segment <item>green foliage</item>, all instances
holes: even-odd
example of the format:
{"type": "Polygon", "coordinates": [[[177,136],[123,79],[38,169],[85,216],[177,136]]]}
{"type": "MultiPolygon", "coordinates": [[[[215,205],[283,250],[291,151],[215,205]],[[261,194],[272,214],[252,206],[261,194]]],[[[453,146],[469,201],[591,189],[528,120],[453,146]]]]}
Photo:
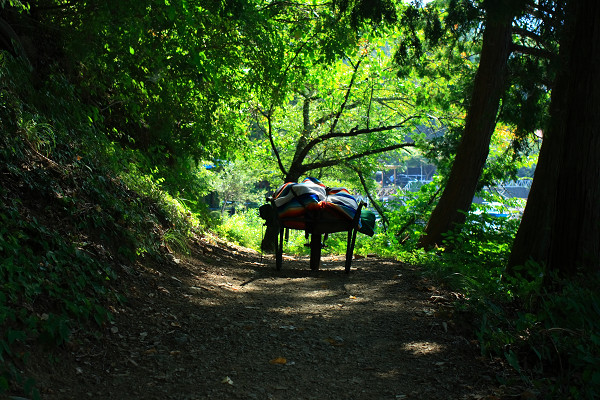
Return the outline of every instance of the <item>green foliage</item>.
{"type": "MultiPolygon", "coordinates": [[[[437,109],[436,116],[448,129],[449,134],[436,138],[427,147],[430,159],[441,164],[440,174],[445,175],[461,134],[465,111],[469,109],[470,97],[481,50],[482,26],[486,12],[500,7],[499,12],[515,12],[513,41],[515,48],[508,60],[508,86],[503,95],[497,121],[503,130],[508,126],[513,133],[504,159],[509,160],[501,167],[510,169],[511,162],[531,153],[530,140],[536,131],[546,128],[550,96],[549,88],[554,77],[552,61],[557,52],[557,24],[560,25],[560,6],[554,10],[557,18],[544,18],[535,11],[536,5],[524,8],[521,1],[487,2],[465,0],[431,2],[422,8],[418,3],[405,7],[399,28],[401,38],[395,57],[398,74],[418,82],[419,87],[415,92],[417,105],[437,109]]],[[[482,180],[493,179],[489,174],[482,180]]],[[[542,7],[555,6],[551,2],[542,7]]]]}
{"type": "MultiPolygon", "coordinates": [[[[235,107],[232,103],[245,85],[241,74],[236,69],[244,58],[238,42],[246,40],[239,21],[231,11],[237,5],[205,1],[193,6],[181,1],[126,2],[111,1],[100,4],[81,2],[74,6],[77,19],[52,19],[52,23],[58,26],[68,34],[65,44],[70,56],[82,64],[83,88],[95,102],[102,105],[99,115],[107,126],[115,129],[115,137],[121,144],[143,150],[156,166],[166,166],[184,162],[190,157],[198,162],[201,158],[225,154],[229,147],[235,147],[235,107]],[[223,100],[232,101],[226,107],[223,100]]],[[[258,22],[255,15],[242,23],[250,26],[258,22]]]]}
{"type": "MultiPolygon", "coordinates": [[[[0,53],[0,304],[0,396],[15,384],[35,397],[35,390],[19,370],[26,344],[38,342],[50,347],[70,341],[74,325],[96,330],[109,320],[108,305],[120,301],[115,264],[133,262],[139,257],[160,257],[165,249],[185,253],[189,234],[195,229],[212,226],[220,235],[258,250],[264,224],[255,210],[217,217],[208,215],[201,199],[214,187],[225,201],[245,202],[248,198],[231,198],[231,193],[247,195],[258,180],[277,186],[286,167],[300,160],[319,176],[352,188],[362,187],[352,176],[358,170],[369,171],[382,162],[373,150],[395,146],[427,122],[444,135],[413,135],[423,155],[436,163],[440,177],[446,175],[458,143],[480,49],[481,19],[487,2],[460,0],[430,2],[425,8],[382,0],[337,0],[333,2],[266,2],[261,0],[105,2],[41,0],[33,1],[3,0],[0,5],[9,24],[32,43],[29,61],[0,53]],[[243,161],[227,163],[218,179],[199,165],[204,160],[231,159],[242,150],[250,154],[243,161]],[[401,127],[378,133],[371,128],[387,125],[401,127]],[[364,129],[362,136],[342,135],[364,129]],[[347,162],[358,154],[369,157],[347,162]]],[[[355,252],[362,255],[374,253],[421,265],[470,300],[458,305],[476,312],[482,351],[502,355],[529,383],[544,386],[548,397],[594,398],[600,396],[598,276],[565,283],[543,275],[543,266],[529,263],[507,278],[503,271],[518,221],[470,211],[460,230],[446,234],[445,247],[429,252],[412,250],[429,216],[443,177],[433,183],[402,195],[385,205],[390,217],[389,229],[370,238],[359,234],[355,252]]],[[[544,125],[552,73],[548,59],[514,56],[509,61],[511,84],[503,98],[498,120],[506,124],[497,129],[481,186],[516,176],[521,154],[528,155],[532,147],[526,136],[544,125]]],[[[517,23],[535,34],[514,39],[516,45],[555,46],[554,27],[531,16],[519,16],[517,23]]],[[[292,230],[285,252],[306,254],[304,233],[292,230]]],[[[325,252],[346,253],[346,233],[330,236],[325,252]]]]}
{"type": "MultiPolygon", "coordinates": [[[[31,15],[24,14],[16,2],[11,24],[19,27],[19,34],[30,37],[32,42],[40,45],[35,56],[53,60],[79,84],[84,101],[92,105],[89,116],[91,122],[104,124],[111,138],[122,146],[141,150],[159,170],[175,167],[186,168],[191,161],[230,156],[244,143],[249,113],[246,104],[249,99],[266,96],[278,103],[286,100],[289,88],[298,84],[298,79],[306,76],[306,66],[339,58],[347,47],[358,39],[355,30],[346,24],[346,17],[336,15],[336,8],[330,5],[282,3],[268,4],[260,0],[218,2],[207,0],[191,3],[182,0],[139,2],[106,1],[102,3],[83,1],[66,5],[56,0],[39,0],[32,3],[31,15]],[[297,68],[291,68],[290,59],[297,63],[297,68]]],[[[375,13],[360,18],[378,18],[375,13]]],[[[40,67],[36,60],[31,60],[34,68],[40,67]]]]}
{"type": "MultiPolygon", "coordinates": [[[[404,262],[424,266],[426,274],[432,275],[451,289],[464,295],[465,299],[454,306],[472,313],[475,319],[474,331],[479,341],[482,354],[504,357],[528,385],[532,385],[545,398],[594,398],[598,396],[599,385],[600,329],[600,300],[597,289],[600,279],[598,275],[580,277],[571,281],[563,281],[545,275],[543,267],[531,262],[517,269],[510,277],[504,274],[519,219],[511,217],[501,218],[491,215],[500,206],[483,204],[467,214],[465,223],[457,231],[446,234],[444,247],[428,252],[411,250],[410,246],[402,250],[393,239],[383,244],[393,248],[392,253],[404,262]]],[[[505,201],[505,212],[520,205],[505,201]]],[[[389,231],[394,232],[398,219],[394,218],[389,231]]]]}
{"type": "Polygon", "coordinates": [[[221,236],[239,244],[256,250],[260,250],[260,244],[264,231],[264,221],[258,216],[258,210],[252,210],[244,212],[239,212],[231,216],[227,215],[223,216],[220,224],[214,230],[221,236]]]}
{"type": "MultiPolygon", "coordinates": [[[[540,290],[539,280],[529,303],[495,305],[491,303],[481,309],[483,317],[478,335],[483,351],[506,357],[512,367],[519,372],[524,380],[538,389],[544,398],[555,399],[570,398],[593,399],[600,394],[600,342],[599,338],[600,326],[600,298],[597,292],[600,276],[581,277],[575,281],[561,281],[555,278],[547,278],[546,286],[555,290],[540,290]]],[[[534,270],[540,271],[541,267],[529,265],[534,270]]]]}
{"type": "Polygon", "coordinates": [[[510,250],[511,244],[519,224],[518,216],[513,218],[496,216],[488,212],[510,212],[505,205],[499,205],[500,210],[492,210],[490,204],[474,205],[475,211],[481,213],[468,213],[465,222],[456,228],[456,232],[449,232],[445,234],[444,245],[451,250],[447,255],[449,263],[461,265],[466,262],[473,262],[482,263],[489,267],[494,265],[500,269],[506,263],[510,250]],[[459,250],[454,253],[454,249],[459,250]]]}
{"type": "Polygon", "coordinates": [[[235,209],[245,208],[247,203],[251,203],[258,204],[263,201],[266,194],[255,187],[260,182],[260,174],[257,175],[256,171],[249,162],[244,162],[241,158],[236,161],[228,163],[219,168],[214,174],[212,181],[212,186],[218,195],[221,206],[221,213],[228,207],[235,209]]]}
{"type": "Polygon", "coordinates": [[[515,127],[515,137],[512,145],[514,153],[518,154],[523,153],[527,154],[529,149],[527,137],[539,129],[544,129],[548,123],[549,114],[550,92],[545,85],[540,84],[540,76],[546,82],[551,82],[553,78],[549,64],[550,60],[543,58],[534,58],[514,57],[509,60],[509,67],[514,82],[504,95],[503,104],[500,113],[500,118],[508,124],[515,127]]]}
{"type": "Polygon", "coordinates": [[[9,380],[20,379],[8,360],[20,358],[18,351],[28,341],[35,340],[47,346],[55,346],[69,341],[72,328],[93,322],[98,327],[108,320],[109,314],[105,307],[108,300],[117,298],[108,285],[117,277],[114,271],[106,264],[94,258],[84,244],[71,243],[73,239],[42,223],[34,217],[23,219],[23,205],[16,202],[12,204],[0,203],[0,252],[2,263],[0,271],[0,320],[5,329],[0,337],[0,374],[9,380]]]}
{"type": "Polygon", "coordinates": [[[142,255],[160,258],[165,247],[183,250],[191,229],[199,224],[180,203],[162,190],[152,177],[135,168],[134,160],[143,160],[145,156],[134,152],[126,153],[106,140],[101,133],[101,124],[91,123],[95,109],[82,102],[75,89],[59,72],[35,87],[21,61],[0,52],[0,96],[3,105],[0,109],[0,123],[3,133],[0,137],[0,311],[0,323],[5,329],[0,330],[0,394],[15,386],[35,397],[35,389],[15,365],[27,362],[27,346],[36,343],[51,349],[71,340],[73,327],[97,331],[110,319],[109,306],[125,300],[118,291],[119,279],[114,266],[132,262],[142,255]],[[131,165],[123,162],[128,158],[132,160],[131,165]]]}
{"type": "Polygon", "coordinates": [[[362,21],[369,20],[376,22],[385,21],[389,23],[394,23],[397,19],[397,13],[394,2],[389,0],[372,0],[368,1],[344,0],[338,0],[333,2],[333,5],[339,12],[345,20],[349,20],[353,28],[357,28],[362,21]]]}
{"type": "Polygon", "coordinates": [[[428,271],[440,279],[455,287],[466,295],[478,298],[511,299],[514,295],[511,287],[504,283],[503,276],[506,262],[510,253],[510,247],[519,223],[519,218],[497,217],[490,213],[490,206],[483,205],[474,207],[475,212],[471,212],[466,215],[466,221],[453,232],[446,233],[444,241],[444,248],[439,248],[429,253],[423,252],[416,253],[409,258],[418,263],[427,265],[428,271]]]}
{"type": "Polygon", "coordinates": [[[389,216],[390,224],[388,230],[390,237],[390,243],[393,243],[395,249],[406,249],[413,248],[424,229],[427,221],[432,210],[432,205],[436,198],[439,192],[440,179],[438,176],[434,181],[423,185],[416,191],[403,191],[391,199],[386,205],[389,216]]]}
{"type": "Polygon", "coordinates": [[[285,46],[280,61],[281,67],[274,78],[256,88],[258,93],[251,101],[253,151],[260,152],[270,171],[278,171],[280,180],[295,181],[307,175],[320,177],[352,161],[354,168],[374,163],[376,155],[401,148],[425,112],[415,107],[411,93],[420,86],[397,78],[392,68],[392,54],[396,45],[397,35],[394,28],[388,24],[395,14],[394,5],[385,1],[334,2],[334,12],[319,5],[313,5],[311,15],[304,18],[305,27],[300,33],[296,27],[280,24],[277,36],[285,46]],[[347,21],[357,17],[379,22],[372,24],[363,23],[358,30],[348,29],[347,21]],[[272,150],[265,154],[264,148],[272,150]],[[369,156],[372,160],[363,162],[369,156]]]}
{"type": "Polygon", "coordinates": [[[468,1],[452,2],[447,7],[433,3],[425,7],[410,5],[404,9],[399,28],[402,37],[394,58],[399,76],[417,79],[420,87],[417,93],[417,104],[436,106],[445,111],[448,118],[454,118],[457,111],[468,109],[468,100],[478,60],[476,55],[480,50],[479,10],[468,1]]]}

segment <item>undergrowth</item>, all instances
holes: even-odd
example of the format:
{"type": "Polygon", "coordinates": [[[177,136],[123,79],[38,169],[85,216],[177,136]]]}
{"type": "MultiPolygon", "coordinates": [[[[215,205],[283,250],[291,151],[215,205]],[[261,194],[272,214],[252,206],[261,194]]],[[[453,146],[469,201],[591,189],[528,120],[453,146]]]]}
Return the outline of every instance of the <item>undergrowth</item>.
{"type": "Polygon", "coordinates": [[[566,280],[553,276],[546,276],[541,266],[531,262],[519,268],[510,276],[506,274],[506,265],[519,220],[511,218],[498,218],[484,212],[477,214],[469,213],[465,223],[454,232],[448,233],[445,240],[446,247],[428,251],[398,248],[397,256],[404,261],[423,266],[424,273],[429,274],[452,290],[464,294],[464,299],[454,305],[459,309],[468,311],[474,315],[474,333],[479,342],[482,355],[502,357],[518,374],[524,383],[542,398],[555,399],[594,399],[600,395],[600,296],[597,291],[600,281],[600,276],[587,274],[575,279],[566,280]]]}
{"type": "MultiPolygon", "coordinates": [[[[219,235],[232,241],[249,248],[260,251],[260,245],[265,231],[264,220],[260,218],[258,209],[250,209],[231,215],[224,213],[223,215],[219,214],[216,218],[219,222],[214,229],[219,235]]],[[[304,231],[294,230],[289,230],[284,241],[284,253],[296,255],[305,255],[309,254],[310,250],[308,246],[309,241],[305,236],[304,231]]],[[[372,238],[358,233],[356,241],[354,254],[365,255],[377,252],[383,246],[379,246],[381,241],[387,241],[387,236],[381,234],[377,234],[372,238]]],[[[322,254],[334,254],[341,255],[346,253],[347,232],[337,232],[329,235],[324,242],[325,246],[322,251],[322,254]]]]}
{"type": "Polygon", "coordinates": [[[161,258],[167,250],[184,251],[187,247],[187,236],[202,223],[178,201],[164,191],[149,171],[134,169],[136,154],[127,153],[105,139],[96,109],[80,101],[75,90],[60,73],[51,74],[41,87],[34,88],[26,65],[0,52],[0,226],[0,333],[0,394],[16,393],[39,399],[35,384],[23,373],[29,360],[29,350],[33,345],[51,349],[71,340],[74,327],[101,335],[110,317],[109,307],[127,300],[119,291],[119,267],[143,257],[161,258]]]}

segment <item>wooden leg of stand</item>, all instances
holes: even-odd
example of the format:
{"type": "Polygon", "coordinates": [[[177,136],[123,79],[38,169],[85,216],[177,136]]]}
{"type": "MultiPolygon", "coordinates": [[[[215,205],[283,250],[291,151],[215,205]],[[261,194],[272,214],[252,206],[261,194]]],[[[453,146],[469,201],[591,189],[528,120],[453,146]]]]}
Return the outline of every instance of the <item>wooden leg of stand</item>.
{"type": "Polygon", "coordinates": [[[310,259],[310,266],[311,270],[318,270],[320,262],[322,245],[321,247],[321,234],[314,233],[311,234],[310,259]]]}
{"type": "Polygon", "coordinates": [[[276,270],[281,270],[282,266],[283,244],[284,234],[284,230],[282,227],[279,232],[278,239],[276,247],[276,270]]]}
{"type": "Polygon", "coordinates": [[[357,234],[357,230],[355,229],[351,229],[348,233],[348,237],[347,248],[345,266],[345,272],[348,273],[350,272],[351,264],[352,261],[356,238],[357,234]]]}

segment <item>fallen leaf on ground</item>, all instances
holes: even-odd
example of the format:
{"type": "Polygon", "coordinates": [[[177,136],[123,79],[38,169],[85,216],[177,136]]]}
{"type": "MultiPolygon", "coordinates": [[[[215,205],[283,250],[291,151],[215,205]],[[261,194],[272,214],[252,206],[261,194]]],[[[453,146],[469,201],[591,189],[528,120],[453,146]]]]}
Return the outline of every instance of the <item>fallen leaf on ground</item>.
{"type": "Polygon", "coordinates": [[[343,346],[343,345],[342,341],[339,341],[333,338],[329,337],[325,339],[327,342],[333,346],[343,346]]]}
{"type": "Polygon", "coordinates": [[[269,361],[270,364],[279,365],[285,365],[287,362],[286,358],[282,357],[278,357],[269,361]]]}

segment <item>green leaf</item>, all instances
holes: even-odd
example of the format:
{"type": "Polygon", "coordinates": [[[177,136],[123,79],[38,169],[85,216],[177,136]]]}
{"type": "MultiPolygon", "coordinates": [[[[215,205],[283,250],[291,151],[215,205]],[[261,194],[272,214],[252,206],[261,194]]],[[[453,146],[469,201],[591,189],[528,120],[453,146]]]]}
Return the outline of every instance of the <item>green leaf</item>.
{"type": "Polygon", "coordinates": [[[520,373],[521,370],[517,356],[511,349],[509,352],[504,352],[505,357],[511,367],[520,373]]]}
{"type": "Polygon", "coordinates": [[[7,336],[9,345],[14,343],[15,341],[20,340],[24,340],[26,336],[24,331],[21,331],[9,329],[7,333],[7,336]]]}

